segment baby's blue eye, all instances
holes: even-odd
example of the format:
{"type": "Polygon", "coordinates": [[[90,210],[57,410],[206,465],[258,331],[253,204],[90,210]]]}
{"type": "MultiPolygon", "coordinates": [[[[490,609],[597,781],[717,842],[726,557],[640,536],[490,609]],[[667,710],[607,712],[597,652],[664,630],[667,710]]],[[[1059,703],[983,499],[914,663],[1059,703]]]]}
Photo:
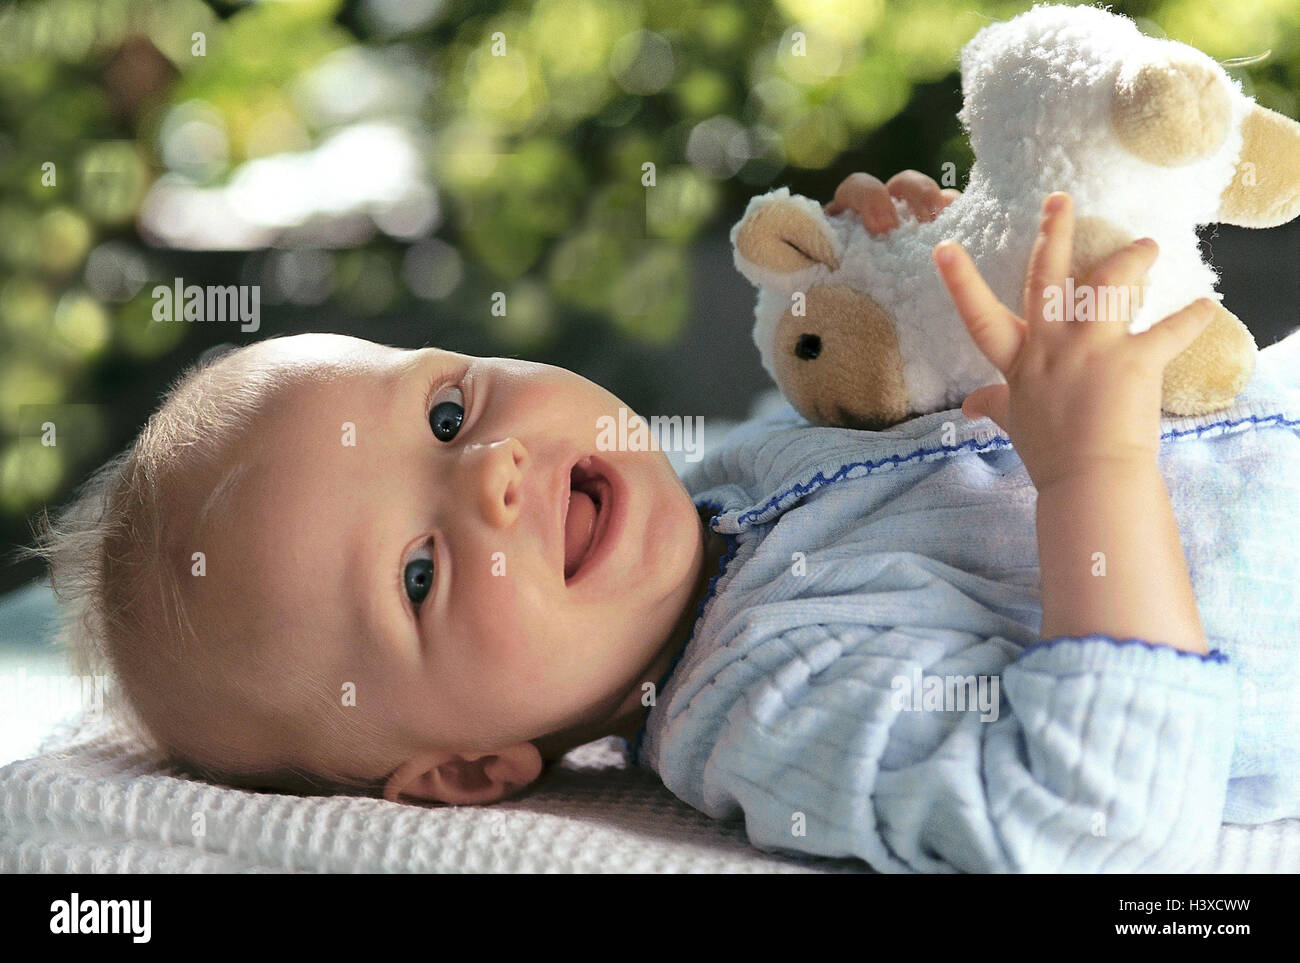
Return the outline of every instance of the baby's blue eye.
{"type": "Polygon", "coordinates": [[[433,584],[433,562],[431,558],[414,558],[406,564],[404,571],[404,587],[410,601],[418,607],[428,594],[433,584]]]}
{"type": "MultiPolygon", "coordinates": [[[[453,440],[464,418],[465,411],[462,403],[451,401],[444,401],[433,405],[429,415],[430,426],[436,438],[444,442],[449,442],[453,440]]],[[[463,403],[463,397],[458,387],[452,389],[463,403]]]]}

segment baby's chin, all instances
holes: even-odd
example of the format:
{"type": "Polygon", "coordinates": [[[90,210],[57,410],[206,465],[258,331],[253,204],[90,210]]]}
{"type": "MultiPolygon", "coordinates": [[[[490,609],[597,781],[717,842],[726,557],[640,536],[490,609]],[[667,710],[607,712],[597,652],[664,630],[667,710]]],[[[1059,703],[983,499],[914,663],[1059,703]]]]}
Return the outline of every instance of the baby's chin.
{"type": "Polygon", "coordinates": [[[654,466],[659,477],[658,492],[659,499],[672,507],[675,514],[679,513],[684,517],[694,518],[697,511],[692,497],[684,482],[665,453],[657,451],[648,454],[656,460],[654,466]]]}

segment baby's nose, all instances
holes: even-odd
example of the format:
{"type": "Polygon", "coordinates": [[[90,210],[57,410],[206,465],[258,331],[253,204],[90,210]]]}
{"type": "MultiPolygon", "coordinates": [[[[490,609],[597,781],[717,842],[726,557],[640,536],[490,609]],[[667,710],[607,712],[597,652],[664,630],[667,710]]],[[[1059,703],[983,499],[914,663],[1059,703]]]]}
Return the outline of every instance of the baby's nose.
{"type": "Polygon", "coordinates": [[[471,484],[478,510],[485,521],[495,527],[507,527],[513,523],[521,509],[524,473],[529,457],[526,448],[514,437],[488,444],[476,446],[466,454],[471,484]]]}

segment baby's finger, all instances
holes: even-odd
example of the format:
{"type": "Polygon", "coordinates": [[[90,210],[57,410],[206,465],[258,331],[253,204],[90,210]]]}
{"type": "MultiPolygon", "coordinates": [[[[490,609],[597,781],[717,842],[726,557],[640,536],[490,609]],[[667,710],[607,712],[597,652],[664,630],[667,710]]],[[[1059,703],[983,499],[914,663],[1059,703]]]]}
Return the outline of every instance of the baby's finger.
{"type": "Polygon", "coordinates": [[[956,308],[977,346],[995,367],[1006,375],[1019,352],[1024,336],[1024,325],[990,290],[967,253],[957,242],[946,240],[935,246],[933,256],[941,277],[956,308]]]}
{"type": "Polygon", "coordinates": [[[1034,244],[1027,273],[1024,296],[1025,318],[1031,332],[1044,327],[1043,313],[1047,297],[1055,287],[1058,296],[1063,296],[1066,275],[1070,261],[1074,223],[1072,199],[1065,192],[1054,192],[1045,198],[1040,230],[1034,244]]]}
{"type": "Polygon", "coordinates": [[[1132,336],[1134,348],[1148,354],[1160,370],[1190,345],[1201,333],[1215,315],[1217,302],[1210,298],[1201,298],[1153,325],[1146,331],[1132,336]]]}
{"type": "Polygon", "coordinates": [[[915,170],[909,169],[895,174],[885,185],[891,195],[905,201],[919,220],[925,222],[934,220],[945,205],[942,193],[937,183],[931,178],[915,170]]]}
{"type": "Polygon", "coordinates": [[[988,417],[1004,431],[1008,431],[1009,417],[1010,389],[1006,384],[990,384],[974,390],[964,399],[961,410],[968,419],[975,420],[981,417],[988,417]]]}
{"type": "Polygon", "coordinates": [[[1136,282],[1147,272],[1159,252],[1156,243],[1152,238],[1143,238],[1115,250],[1092,269],[1086,282],[1092,289],[1097,321],[1115,321],[1121,324],[1104,326],[1105,330],[1127,332],[1127,325],[1140,302],[1140,290],[1131,298],[1128,292],[1113,289],[1137,287],[1136,282]],[[1108,317],[1108,310],[1113,304],[1125,315],[1121,317],[1108,317]]]}
{"type": "Polygon", "coordinates": [[[848,209],[856,212],[870,233],[884,233],[899,225],[893,203],[885,186],[880,180],[866,173],[857,172],[846,178],[837,188],[834,200],[824,208],[826,215],[834,216],[848,209]]]}
{"type": "Polygon", "coordinates": [[[945,188],[940,191],[944,207],[951,203],[961,196],[961,192],[954,188],[945,188]]]}

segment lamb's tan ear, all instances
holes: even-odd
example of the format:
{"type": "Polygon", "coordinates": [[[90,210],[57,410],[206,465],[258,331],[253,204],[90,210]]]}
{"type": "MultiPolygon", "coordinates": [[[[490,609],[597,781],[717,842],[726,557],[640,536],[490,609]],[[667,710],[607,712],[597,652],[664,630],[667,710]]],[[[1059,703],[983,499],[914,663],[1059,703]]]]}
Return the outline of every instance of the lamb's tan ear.
{"type": "Polygon", "coordinates": [[[1243,147],[1233,179],[1221,196],[1218,217],[1218,222],[1254,228],[1266,228],[1286,223],[1300,213],[1300,124],[1279,113],[1255,104],[1243,123],[1243,147]]]}
{"type": "Polygon", "coordinates": [[[838,267],[840,258],[838,245],[820,205],[809,199],[782,192],[754,199],[742,220],[733,228],[732,239],[737,254],[736,261],[738,267],[752,283],[760,286],[823,264],[834,271],[838,267]]]}

